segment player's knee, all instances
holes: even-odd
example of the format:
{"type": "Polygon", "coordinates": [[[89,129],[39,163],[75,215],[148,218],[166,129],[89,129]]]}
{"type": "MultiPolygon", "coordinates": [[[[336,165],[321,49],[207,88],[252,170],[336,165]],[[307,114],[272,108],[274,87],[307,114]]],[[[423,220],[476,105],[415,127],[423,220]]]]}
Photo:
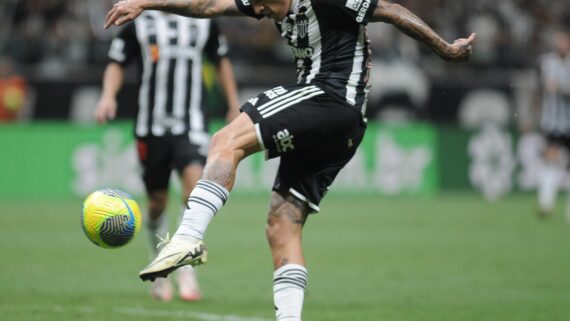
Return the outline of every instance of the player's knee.
{"type": "Polygon", "coordinates": [[[266,236],[269,243],[272,248],[283,247],[293,240],[300,236],[302,225],[296,223],[291,221],[291,211],[287,208],[287,204],[284,205],[270,211],[267,222],[266,229],[266,236]]]}
{"type": "Polygon", "coordinates": [[[270,214],[269,217],[266,228],[266,237],[271,247],[277,247],[282,246],[287,243],[288,236],[282,222],[274,217],[274,216],[270,214]]]}
{"type": "Polygon", "coordinates": [[[166,206],[167,201],[167,197],[165,193],[152,193],[149,198],[149,204],[148,202],[149,212],[149,216],[151,220],[153,220],[157,219],[164,213],[166,206]]]}
{"type": "Polygon", "coordinates": [[[224,129],[216,133],[212,138],[209,149],[208,158],[208,162],[219,160],[229,161],[237,163],[245,157],[246,153],[242,146],[240,146],[236,135],[231,129],[224,128],[224,129]]]}
{"type": "Polygon", "coordinates": [[[231,131],[226,129],[222,129],[214,134],[211,139],[209,148],[210,154],[214,153],[218,153],[232,151],[234,147],[235,138],[231,131]]]}
{"type": "Polygon", "coordinates": [[[151,220],[155,220],[159,218],[164,212],[165,208],[165,206],[160,204],[153,204],[153,202],[149,202],[149,217],[151,220]]]}

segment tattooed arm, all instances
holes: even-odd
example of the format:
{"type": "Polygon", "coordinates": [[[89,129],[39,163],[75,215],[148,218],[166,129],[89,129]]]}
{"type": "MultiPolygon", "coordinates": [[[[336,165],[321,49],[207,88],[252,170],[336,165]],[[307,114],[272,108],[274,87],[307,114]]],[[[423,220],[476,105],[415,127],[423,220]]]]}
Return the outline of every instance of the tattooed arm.
{"type": "Polygon", "coordinates": [[[472,44],[475,39],[475,34],[473,33],[467,38],[462,38],[455,40],[451,45],[443,39],[436,33],[424,22],[418,17],[407,9],[400,5],[383,0],[379,0],[378,4],[374,11],[370,21],[374,21],[390,23],[409,36],[427,45],[442,58],[449,61],[464,61],[468,59],[472,52],[472,44]]]}
{"type": "Polygon", "coordinates": [[[159,10],[185,16],[200,18],[207,18],[224,15],[227,16],[236,16],[243,15],[238,9],[233,0],[122,0],[115,4],[106,16],[105,28],[109,28],[112,24],[121,25],[136,18],[145,10],[159,10]]]}

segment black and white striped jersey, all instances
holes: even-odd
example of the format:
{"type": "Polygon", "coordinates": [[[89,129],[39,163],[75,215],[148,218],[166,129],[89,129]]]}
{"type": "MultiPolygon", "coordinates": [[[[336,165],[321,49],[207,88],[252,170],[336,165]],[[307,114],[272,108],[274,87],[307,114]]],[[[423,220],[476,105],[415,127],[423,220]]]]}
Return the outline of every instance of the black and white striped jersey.
{"type": "MultiPolygon", "coordinates": [[[[368,38],[366,32],[366,25],[374,10],[377,5],[378,0],[292,0],[290,12],[282,21],[276,21],[276,25],[282,37],[286,39],[292,53],[297,70],[297,83],[315,84],[335,98],[348,104],[364,115],[369,87],[369,73],[371,65],[371,53],[368,38]]],[[[249,0],[235,0],[237,6],[244,14],[259,19],[263,16],[256,15],[249,0]]]]}
{"type": "Polygon", "coordinates": [[[195,19],[153,11],[144,13],[132,23],[123,28],[111,44],[109,55],[111,61],[124,65],[134,62],[139,63],[140,85],[138,101],[138,111],[135,126],[135,136],[140,137],[189,134],[192,142],[201,144],[209,140],[203,101],[202,73],[203,53],[216,64],[227,54],[228,48],[225,40],[214,22],[204,19],[195,19]]]}
{"type": "MultiPolygon", "coordinates": [[[[543,131],[550,134],[565,136],[570,136],[570,96],[566,95],[561,92],[557,93],[549,93],[545,91],[542,103],[542,112],[540,126],[543,131]]],[[[556,82],[560,88],[570,88],[570,56],[562,57],[555,52],[544,55],[540,59],[540,71],[541,85],[544,87],[547,81],[556,82]]]]}

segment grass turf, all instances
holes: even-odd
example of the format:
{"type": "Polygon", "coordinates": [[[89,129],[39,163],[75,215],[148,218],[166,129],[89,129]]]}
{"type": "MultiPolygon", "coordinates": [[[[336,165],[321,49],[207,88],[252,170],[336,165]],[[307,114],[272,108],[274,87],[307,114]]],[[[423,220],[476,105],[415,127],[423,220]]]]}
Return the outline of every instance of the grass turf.
{"type": "MultiPolygon", "coordinates": [[[[534,214],[534,198],[530,196],[514,196],[496,203],[486,203],[477,196],[452,194],[430,199],[385,199],[377,197],[328,197],[322,205],[322,213],[309,218],[303,234],[309,273],[309,287],[306,295],[303,319],[307,321],[357,320],[362,321],[446,321],[490,320],[545,321],[570,321],[570,228],[559,214],[547,220],[539,220],[534,214]]],[[[79,223],[80,200],[55,201],[1,202],[0,207],[0,319],[4,321],[101,320],[109,321],[204,320],[247,321],[273,320],[271,259],[263,234],[268,198],[254,197],[233,197],[213,222],[206,238],[210,253],[210,262],[198,270],[204,294],[204,301],[191,304],[178,300],[168,303],[153,302],[149,297],[147,285],[138,279],[138,272],[148,261],[146,234],[142,233],[130,244],[114,251],[97,248],[84,236],[79,223]]],[[[171,217],[175,216],[177,206],[171,206],[171,217]]]]}

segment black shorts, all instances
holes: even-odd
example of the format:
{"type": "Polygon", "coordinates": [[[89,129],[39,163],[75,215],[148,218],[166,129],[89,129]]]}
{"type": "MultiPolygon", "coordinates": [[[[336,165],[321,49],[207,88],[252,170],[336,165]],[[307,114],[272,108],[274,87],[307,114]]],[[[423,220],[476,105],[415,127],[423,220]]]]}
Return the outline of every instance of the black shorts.
{"type": "Polygon", "coordinates": [[[267,154],[267,158],[282,157],[274,184],[273,190],[284,196],[291,194],[308,205],[312,212],[318,212],[320,202],[337,175],[353,156],[364,135],[366,127],[360,113],[345,103],[339,102],[314,85],[295,85],[274,88],[251,99],[242,106],[242,111],[248,114],[255,124],[258,139],[260,144],[267,154]]]}
{"type": "Polygon", "coordinates": [[[566,135],[551,133],[543,133],[544,137],[545,137],[548,144],[550,145],[554,145],[559,146],[566,149],[566,150],[570,151],[570,135],[566,135]]]}
{"type": "Polygon", "coordinates": [[[207,154],[207,144],[196,144],[191,142],[188,135],[182,135],[172,136],[137,138],[137,151],[143,170],[142,176],[147,192],[167,189],[172,170],[176,169],[181,176],[186,166],[195,164],[204,166],[207,154]]]}

